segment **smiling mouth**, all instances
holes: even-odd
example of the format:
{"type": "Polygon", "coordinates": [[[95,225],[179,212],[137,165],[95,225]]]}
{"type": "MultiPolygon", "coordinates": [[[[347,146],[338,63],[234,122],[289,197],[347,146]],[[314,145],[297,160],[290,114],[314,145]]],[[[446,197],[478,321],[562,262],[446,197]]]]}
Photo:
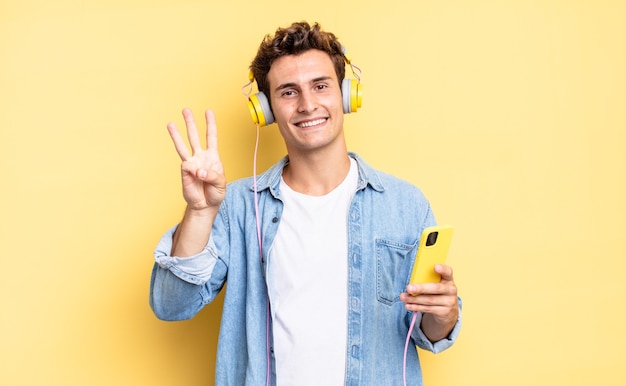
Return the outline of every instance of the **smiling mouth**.
{"type": "Polygon", "coordinates": [[[327,118],[319,118],[321,119],[317,119],[309,121],[303,122],[296,124],[298,127],[303,128],[308,128],[322,124],[326,122],[327,120],[327,118]]]}

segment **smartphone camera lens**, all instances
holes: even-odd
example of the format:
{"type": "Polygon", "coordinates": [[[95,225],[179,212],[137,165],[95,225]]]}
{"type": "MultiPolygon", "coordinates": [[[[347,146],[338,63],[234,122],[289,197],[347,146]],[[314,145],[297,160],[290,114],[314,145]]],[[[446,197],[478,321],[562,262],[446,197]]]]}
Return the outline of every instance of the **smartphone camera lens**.
{"type": "Polygon", "coordinates": [[[432,232],[428,234],[426,242],[426,246],[431,246],[435,244],[437,240],[438,234],[438,232],[432,232]]]}

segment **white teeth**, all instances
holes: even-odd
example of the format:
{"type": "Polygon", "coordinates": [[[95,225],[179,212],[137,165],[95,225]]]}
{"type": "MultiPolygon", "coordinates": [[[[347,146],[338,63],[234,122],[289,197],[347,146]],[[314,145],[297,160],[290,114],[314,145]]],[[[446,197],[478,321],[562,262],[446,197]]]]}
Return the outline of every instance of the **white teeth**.
{"type": "Polygon", "coordinates": [[[320,124],[324,123],[326,119],[317,119],[319,120],[310,121],[299,124],[298,126],[302,128],[306,128],[314,126],[320,124]]]}

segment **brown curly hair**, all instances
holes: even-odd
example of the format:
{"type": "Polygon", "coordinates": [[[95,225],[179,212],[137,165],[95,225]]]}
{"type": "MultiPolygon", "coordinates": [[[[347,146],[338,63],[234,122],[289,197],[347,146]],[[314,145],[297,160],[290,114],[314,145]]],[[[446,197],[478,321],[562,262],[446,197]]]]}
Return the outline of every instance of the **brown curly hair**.
{"type": "Polygon", "coordinates": [[[322,31],[319,24],[315,23],[311,26],[306,21],[292,23],[290,27],[277,29],[274,36],[266,35],[259,48],[256,56],[250,65],[250,69],[257,82],[259,91],[264,92],[269,98],[269,84],[267,76],[274,61],[279,58],[286,55],[297,55],[309,50],[314,49],[320,50],[326,52],[330,57],[334,65],[338,80],[340,86],[345,74],[345,65],[346,61],[343,50],[343,46],[339,42],[333,33],[322,31]]]}

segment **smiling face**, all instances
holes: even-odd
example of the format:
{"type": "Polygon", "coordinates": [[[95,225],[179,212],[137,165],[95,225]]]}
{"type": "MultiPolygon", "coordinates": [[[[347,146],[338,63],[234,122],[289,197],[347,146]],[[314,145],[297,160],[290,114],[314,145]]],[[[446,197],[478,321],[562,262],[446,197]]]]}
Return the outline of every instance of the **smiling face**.
{"type": "Polygon", "coordinates": [[[283,56],[274,61],[268,74],[270,97],[271,104],[274,116],[290,156],[301,155],[322,150],[335,150],[346,151],[345,140],[343,134],[343,114],[341,90],[334,66],[328,54],[320,50],[312,49],[300,54],[283,56]]]}

